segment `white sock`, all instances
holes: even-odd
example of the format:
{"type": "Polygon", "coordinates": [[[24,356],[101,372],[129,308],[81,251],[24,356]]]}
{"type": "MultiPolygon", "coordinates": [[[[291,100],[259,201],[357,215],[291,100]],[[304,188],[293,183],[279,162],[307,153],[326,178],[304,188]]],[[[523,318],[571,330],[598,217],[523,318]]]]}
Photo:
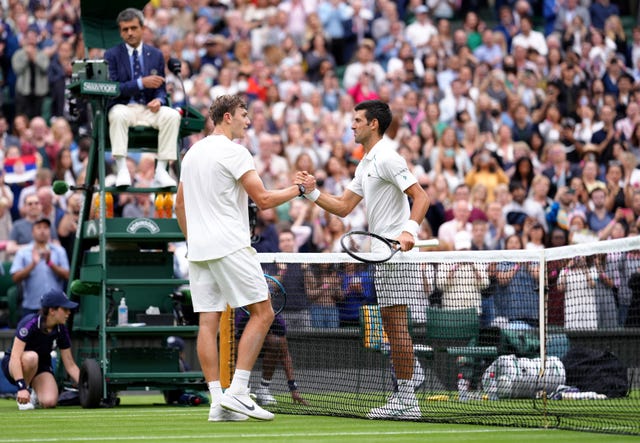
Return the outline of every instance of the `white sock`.
{"type": "Polygon", "coordinates": [[[126,157],[122,156],[118,156],[116,157],[114,157],[118,173],[119,172],[123,170],[127,170],[127,166],[126,157]]]}
{"type": "Polygon", "coordinates": [[[414,402],[416,398],[413,385],[412,380],[398,379],[398,393],[401,400],[405,403],[410,403],[414,402]]]}
{"type": "Polygon", "coordinates": [[[167,161],[165,160],[158,160],[157,163],[156,167],[156,171],[160,171],[161,170],[166,172],[167,166],[167,161]]]}
{"type": "Polygon", "coordinates": [[[207,383],[208,388],[211,396],[211,404],[214,405],[220,402],[221,398],[223,394],[221,387],[221,384],[219,380],[215,380],[217,381],[212,381],[207,383]]]}
{"type": "Polygon", "coordinates": [[[261,380],[261,385],[268,388],[270,385],[271,380],[267,380],[263,378],[261,380]]]}
{"type": "Polygon", "coordinates": [[[245,393],[248,388],[251,371],[245,370],[236,369],[229,389],[233,393],[245,393]]]}

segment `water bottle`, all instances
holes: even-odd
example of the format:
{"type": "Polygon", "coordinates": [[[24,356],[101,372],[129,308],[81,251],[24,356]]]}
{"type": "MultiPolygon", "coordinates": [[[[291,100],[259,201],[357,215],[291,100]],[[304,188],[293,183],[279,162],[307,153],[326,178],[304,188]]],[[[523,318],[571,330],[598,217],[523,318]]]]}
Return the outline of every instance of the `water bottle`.
{"type": "Polygon", "coordinates": [[[486,389],[487,399],[491,401],[496,400],[498,400],[498,389],[497,380],[494,372],[490,372],[489,375],[489,380],[486,389]]]}
{"type": "Polygon", "coordinates": [[[178,399],[178,403],[182,405],[195,406],[199,406],[202,402],[201,398],[197,395],[186,393],[182,393],[178,399]]]}
{"type": "Polygon", "coordinates": [[[122,297],[118,309],[118,326],[128,325],[128,306],[127,308],[125,297],[122,297]]]}
{"type": "Polygon", "coordinates": [[[468,380],[465,379],[463,374],[459,372],[458,377],[457,386],[459,397],[459,401],[467,401],[469,398],[469,388],[470,384],[468,380]]]}

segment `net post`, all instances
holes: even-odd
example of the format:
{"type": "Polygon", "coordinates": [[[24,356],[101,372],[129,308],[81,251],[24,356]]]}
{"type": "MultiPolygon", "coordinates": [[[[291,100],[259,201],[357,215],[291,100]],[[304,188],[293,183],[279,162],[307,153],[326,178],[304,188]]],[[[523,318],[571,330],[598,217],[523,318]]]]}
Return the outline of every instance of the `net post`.
{"type": "Polygon", "coordinates": [[[234,320],[234,311],[228,304],[226,309],[222,314],[220,323],[219,338],[219,355],[220,377],[221,388],[227,388],[230,386],[232,377],[235,369],[235,359],[234,320]]]}
{"type": "Polygon", "coordinates": [[[546,306],[546,257],[544,249],[540,250],[539,273],[539,334],[540,348],[541,368],[540,377],[544,376],[546,353],[546,327],[547,323],[546,306]]]}
{"type": "MultiPolygon", "coordinates": [[[[546,339],[547,317],[547,294],[548,294],[546,282],[546,258],[545,249],[540,250],[539,273],[539,332],[540,354],[540,365],[539,380],[544,380],[546,368],[546,339]]],[[[546,386],[543,386],[542,395],[542,424],[545,429],[549,427],[547,396],[546,386]]]]}

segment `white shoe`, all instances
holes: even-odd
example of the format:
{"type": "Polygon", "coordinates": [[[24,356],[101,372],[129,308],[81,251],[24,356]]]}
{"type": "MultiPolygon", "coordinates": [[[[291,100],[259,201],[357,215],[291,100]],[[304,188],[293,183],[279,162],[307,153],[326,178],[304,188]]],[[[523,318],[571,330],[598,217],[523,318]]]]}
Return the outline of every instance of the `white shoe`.
{"type": "Polygon", "coordinates": [[[156,169],[153,185],[155,187],[163,188],[174,187],[176,186],[176,182],[169,174],[166,170],[162,169],[156,169]]]}
{"type": "Polygon", "coordinates": [[[35,409],[35,407],[33,403],[29,402],[30,403],[23,404],[17,403],[18,407],[19,410],[22,411],[31,410],[35,409]]]}
{"type": "Polygon", "coordinates": [[[417,358],[414,361],[414,365],[413,376],[412,380],[414,389],[416,392],[425,381],[425,373],[423,368],[417,358]]]}
{"type": "Polygon", "coordinates": [[[246,415],[253,418],[261,420],[273,420],[274,416],[271,412],[267,411],[262,408],[253,400],[249,394],[248,388],[245,393],[233,393],[228,390],[223,395],[220,405],[225,409],[242,414],[246,415]]]}
{"type": "Polygon", "coordinates": [[[259,405],[263,406],[276,405],[277,401],[273,395],[271,395],[269,388],[263,385],[259,385],[255,392],[256,396],[256,401],[259,405]]]}
{"type": "Polygon", "coordinates": [[[367,416],[370,419],[386,419],[409,420],[413,420],[421,418],[422,415],[416,399],[416,402],[404,403],[397,394],[391,396],[386,404],[380,407],[371,409],[367,416]]]}
{"type": "Polygon", "coordinates": [[[227,410],[222,408],[219,403],[215,405],[211,405],[209,414],[208,421],[216,422],[221,421],[244,421],[250,418],[246,415],[227,410]]]}
{"type": "Polygon", "coordinates": [[[116,187],[127,187],[131,186],[132,182],[131,181],[131,176],[128,169],[126,168],[122,168],[124,169],[119,170],[116,177],[116,181],[115,183],[116,187]]]}
{"type": "Polygon", "coordinates": [[[38,398],[36,393],[34,389],[33,391],[32,389],[30,397],[30,402],[34,407],[35,409],[38,405],[38,398]]]}

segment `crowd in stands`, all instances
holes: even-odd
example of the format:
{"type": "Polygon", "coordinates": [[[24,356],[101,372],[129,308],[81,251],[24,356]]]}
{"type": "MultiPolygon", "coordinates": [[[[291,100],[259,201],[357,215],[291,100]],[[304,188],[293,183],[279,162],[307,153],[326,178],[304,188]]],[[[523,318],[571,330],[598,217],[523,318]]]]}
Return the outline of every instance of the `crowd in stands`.
{"type": "MultiPolygon", "coordinates": [[[[269,188],[288,186],[296,170],[309,170],[324,191],[339,194],[348,183],[363,152],[354,142],[350,124],[355,103],[376,98],[390,103],[394,118],[386,136],[393,142],[432,201],[420,235],[438,238],[446,251],[470,243],[470,249],[504,249],[510,235],[518,235],[523,248],[539,248],[637,235],[640,225],[640,26],[624,30],[619,5],[609,0],[496,0],[490,7],[478,0],[351,0],[154,0],[145,5],[145,42],[182,61],[183,89],[178,77],[166,70],[167,86],[174,107],[190,105],[206,116],[212,100],[222,94],[244,94],[252,124],[243,143],[253,153],[258,171],[269,188]],[[493,17],[483,20],[477,12],[482,6],[493,17]]],[[[53,179],[82,184],[90,140],[90,124],[85,106],[65,100],[64,86],[71,81],[71,64],[74,59],[103,56],[104,48],[84,48],[78,0],[1,0],[0,55],[3,89],[0,122],[0,156],[4,166],[0,179],[0,244],[6,261],[31,239],[18,239],[11,228],[29,216],[24,204],[27,195],[37,194],[42,203],[42,215],[50,219],[54,238],[69,252],[81,201],[71,195],[55,197],[50,188],[53,179]]],[[[349,230],[366,229],[362,207],[343,219],[327,214],[300,198],[273,211],[259,213],[257,250],[278,251],[278,231],[289,230],[294,234],[296,252],[333,252],[339,250],[339,236],[349,230]]],[[[152,216],[151,196],[120,194],[116,200],[116,216],[136,211],[152,216]]],[[[143,184],[153,179],[153,155],[131,155],[128,163],[134,183],[143,184]]],[[[186,140],[184,149],[211,130],[209,121],[205,131],[186,140]]]]}

